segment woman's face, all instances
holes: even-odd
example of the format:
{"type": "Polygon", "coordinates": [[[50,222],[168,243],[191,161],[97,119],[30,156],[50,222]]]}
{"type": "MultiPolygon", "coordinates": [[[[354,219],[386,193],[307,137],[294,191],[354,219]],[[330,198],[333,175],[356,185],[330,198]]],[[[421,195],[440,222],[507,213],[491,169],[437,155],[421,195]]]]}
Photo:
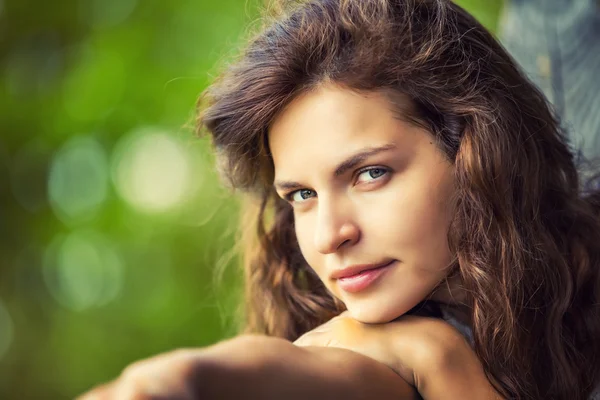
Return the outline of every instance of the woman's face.
{"type": "Polygon", "coordinates": [[[355,319],[369,323],[387,322],[398,317],[426,298],[446,276],[452,258],[448,248],[447,233],[452,211],[451,201],[454,189],[453,167],[436,145],[431,135],[425,130],[395,117],[388,99],[382,93],[360,94],[332,85],[327,85],[296,98],[276,119],[269,130],[269,143],[275,166],[275,188],[281,197],[290,201],[294,210],[296,236],[303,255],[331,293],[342,301],[355,319]]]}

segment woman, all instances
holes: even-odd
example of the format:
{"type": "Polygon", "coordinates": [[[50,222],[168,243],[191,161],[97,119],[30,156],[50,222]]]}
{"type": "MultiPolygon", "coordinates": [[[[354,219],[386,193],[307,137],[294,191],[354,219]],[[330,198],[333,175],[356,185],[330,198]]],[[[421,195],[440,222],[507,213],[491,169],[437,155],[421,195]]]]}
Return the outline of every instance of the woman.
{"type": "Polygon", "coordinates": [[[573,157],[557,121],[544,98],[487,31],[460,7],[443,0],[317,0],[284,6],[280,15],[253,39],[245,53],[204,93],[198,125],[211,133],[225,175],[233,186],[249,193],[248,215],[256,225],[245,252],[248,331],[288,339],[242,338],[207,349],[181,352],[131,368],[117,382],[95,392],[107,395],[113,391],[150,390],[157,375],[163,382],[156,390],[164,395],[191,393],[211,398],[242,393],[247,397],[292,398],[410,398],[409,383],[425,398],[589,399],[600,379],[600,278],[600,192],[583,193],[573,157]],[[466,331],[467,341],[445,321],[443,319],[466,331]]]}

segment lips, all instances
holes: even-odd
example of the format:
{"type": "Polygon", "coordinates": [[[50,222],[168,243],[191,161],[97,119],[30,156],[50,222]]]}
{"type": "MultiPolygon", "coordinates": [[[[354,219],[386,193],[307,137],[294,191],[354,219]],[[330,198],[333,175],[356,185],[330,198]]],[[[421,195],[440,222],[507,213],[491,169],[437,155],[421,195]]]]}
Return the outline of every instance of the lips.
{"type": "Polygon", "coordinates": [[[365,265],[336,271],[338,273],[333,276],[339,276],[336,281],[339,288],[348,293],[355,293],[363,291],[370,287],[375,285],[386,272],[392,269],[395,264],[395,260],[386,263],[366,265],[367,269],[365,269],[365,265]]]}
{"type": "Polygon", "coordinates": [[[331,275],[331,279],[336,279],[347,278],[358,275],[365,271],[381,268],[390,264],[395,260],[387,260],[382,262],[374,264],[364,264],[354,265],[341,269],[334,271],[331,275]]]}

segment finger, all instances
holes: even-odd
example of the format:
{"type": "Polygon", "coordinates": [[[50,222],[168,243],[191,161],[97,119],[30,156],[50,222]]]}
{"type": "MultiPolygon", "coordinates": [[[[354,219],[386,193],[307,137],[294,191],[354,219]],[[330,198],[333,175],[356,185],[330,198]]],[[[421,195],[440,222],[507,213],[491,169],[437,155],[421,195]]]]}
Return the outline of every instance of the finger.
{"type": "Polygon", "coordinates": [[[76,398],[76,400],[109,400],[114,397],[112,395],[114,391],[114,383],[110,382],[95,387],[89,391],[76,398]]]}
{"type": "Polygon", "coordinates": [[[306,337],[304,336],[299,337],[301,338],[296,339],[293,343],[294,345],[299,346],[306,346],[307,341],[308,341],[306,337]]]}
{"type": "Polygon", "coordinates": [[[294,345],[301,346],[311,346],[314,339],[314,334],[312,331],[308,333],[303,335],[293,342],[294,345]]]}

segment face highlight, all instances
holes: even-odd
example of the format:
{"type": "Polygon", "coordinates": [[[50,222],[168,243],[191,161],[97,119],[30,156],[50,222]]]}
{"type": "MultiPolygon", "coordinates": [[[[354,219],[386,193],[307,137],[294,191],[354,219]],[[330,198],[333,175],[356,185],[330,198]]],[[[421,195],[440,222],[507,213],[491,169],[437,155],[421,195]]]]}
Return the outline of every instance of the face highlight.
{"type": "Polygon", "coordinates": [[[387,322],[400,316],[425,299],[446,276],[452,257],[448,248],[447,233],[452,210],[451,203],[454,191],[453,166],[438,148],[429,132],[396,117],[387,98],[381,93],[360,94],[337,86],[327,85],[298,97],[277,117],[269,130],[269,144],[275,167],[275,188],[280,196],[290,202],[294,209],[295,229],[302,254],[332,294],[342,301],[355,319],[369,323],[387,322]],[[389,264],[367,287],[354,291],[336,277],[343,269],[389,264]]]}

